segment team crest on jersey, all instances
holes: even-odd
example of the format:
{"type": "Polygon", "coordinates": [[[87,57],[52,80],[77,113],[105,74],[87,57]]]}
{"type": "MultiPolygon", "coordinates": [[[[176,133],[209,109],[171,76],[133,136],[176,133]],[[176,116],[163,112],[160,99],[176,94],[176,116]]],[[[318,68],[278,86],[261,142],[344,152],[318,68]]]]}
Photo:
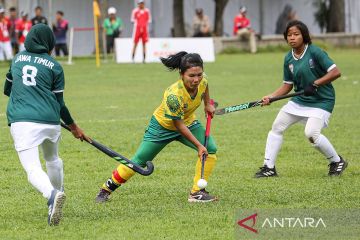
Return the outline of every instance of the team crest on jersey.
{"type": "Polygon", "coordinates": [[[314,68],[315,66],[313,59],[310,58],[309,61],[309,66],[310,68],[314,68]]]}
{"type": "Polygon", "coordinates": [[[189,104],[185,103],[183,108],[185,109],[183,110],[187,110],[188,106],[188,105],[189,104]]]}
{"type": "Polygon", "coordinates": [[[180,106],[179,100],[178,99],[176,95],[172,94],[170,94],[167,98],[167,102],[166,100],[167,105],[169,108],[171,112],[175,113],[179,110],[180,106]]]}
{"type": "Polygon", "coordinates": [[[292,74],[294,73],[294,65],[293,64],[289,64],[289,69],[292,74]]]}

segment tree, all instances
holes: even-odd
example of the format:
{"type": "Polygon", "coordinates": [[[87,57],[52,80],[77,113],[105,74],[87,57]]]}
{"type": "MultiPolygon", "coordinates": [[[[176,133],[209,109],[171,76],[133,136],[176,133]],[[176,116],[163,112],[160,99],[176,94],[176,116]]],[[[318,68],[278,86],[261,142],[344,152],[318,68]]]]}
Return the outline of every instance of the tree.
{"type": "Polygon", "coordinates": [[[224,10],[228,2],[228,0],[214,0],[215,2],[215,11],[214,30],[214,35],[217,36],[222,36],[223,34],[223,16],[224,10]]]}
{"type": "Polygon", "coordinates": [[[313,4],[316,9],[317,7],[317,11],[314,14],[315,20],[319,26],[320,28],[321,33],[324,33],[325,28],[326,30],[328,15],[328,9],[326,1],[322,0],[315,0],[313,4]]]}
{"type": "Polygon", "coordinates": [[[327,32],[345,32],[345,4],[344,0],[330,0],[329,8],[328,11],[327,28],[327,32]]]}
{"type": "Polygon", "coordinates": [[[173,28],[172,35],[175,37],[186,37],[184,20],[183,5],[183,0],[173,0],[173,28]]]}
{"type": "Polygon", "coordinates": [[[314,15],[315,19],[323,33],[326,28],[326,32],[344,32],[345,30],[345,4],[344,0],[315,0],[314,5],[317,9],[317,10],[314,15]]]}

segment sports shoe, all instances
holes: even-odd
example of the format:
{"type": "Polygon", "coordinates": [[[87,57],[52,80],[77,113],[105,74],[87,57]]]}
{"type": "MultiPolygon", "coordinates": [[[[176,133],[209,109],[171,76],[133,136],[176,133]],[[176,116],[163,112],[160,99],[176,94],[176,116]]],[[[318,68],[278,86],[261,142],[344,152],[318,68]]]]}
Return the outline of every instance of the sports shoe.
{"type": "Polygon", "coordinates": [[[62,217],[62,210],[66,197],[65,193],[54,189],[51,194],[51,196],[47,203],[49,211],[48,214],[48,223],[50,226],[54,226],[58,225],[62,217]]]}
{"type": "Polygon", "coordinates": [[[189,197],[188,198],[188,202],[209,202],[216,201],[219,199],[216,197],[211,195],[204,189],[203,189],[194,193],[190,193],[189,197]]]}
{"type": "Polygon", "coordinates": [[[267,165],[262,166],[264,167],[260,167],[260,170],[256,173],[254,177],[256,178],[267,177],[276,177],[278,176],[274,165],[274,168],[268,168],[267,165]]]}
{"type": "Polygon", "coordinates": [[[344,171],[348,164],[339,154],[340,160],[339,162],[333,162],[328,165],[329,167],[329,171],[328,175],[331,176],[339,176],[344,171]]]}
{"type": "Polygon", "coordinates": [[[104,203],[110,200],[109,197],[111,193],[110,192],[106,190],[101,188],[98,194],[95,199],[95,202],[98,203],[104,203]]]}

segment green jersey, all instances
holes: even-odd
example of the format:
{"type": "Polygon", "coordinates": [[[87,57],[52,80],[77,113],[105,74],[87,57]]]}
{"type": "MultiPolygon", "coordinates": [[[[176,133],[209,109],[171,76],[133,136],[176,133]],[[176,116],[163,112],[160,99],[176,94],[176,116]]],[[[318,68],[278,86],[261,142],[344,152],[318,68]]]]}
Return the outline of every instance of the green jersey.
{"type": "Polygon", "coordinates": [[[12,83],[10,96],[7,108],[7,116],[9,124],[16,122],[32,122],[50,124],[60,124],[60,106],[54,93],[63,92],[64,88],[64,75],[62,67],[59,63],[46,53],[34,53],[26,51],[22,51],[15,56],[13,60],[8,74],[7,75],[7,81],[12,83]]]}
{"type": "MultiPolygon", "coordinates": [[[[334,63],[329,57],[325,51],[311,44],[305,46],[304,52],[298,60],[294,55],[292,50],[285,56],[284,65],[284,83],[293,84],[295,92],[300,92],[307,86],[311,84],[316,80],[322,77],[337,66],[334,63]]],[[[304,106],[318,108],[322,109],[331,113],[334,107],[335,101],[335,92],[331,83],[319,87],[315,96],[297,96],[290,99],[294,102],[304,106]]]]}
{"type": "Polygon", "coordinates": [[[104,21],[103,26],[106,32],[106,35],[113,35],[114,33],[115,32],[120,33],[118,32],[122,30],[123,23],[121,19],[117,17],[116,18],[116,19],[112,21],[110,18],[106,18],[104,21]]]}

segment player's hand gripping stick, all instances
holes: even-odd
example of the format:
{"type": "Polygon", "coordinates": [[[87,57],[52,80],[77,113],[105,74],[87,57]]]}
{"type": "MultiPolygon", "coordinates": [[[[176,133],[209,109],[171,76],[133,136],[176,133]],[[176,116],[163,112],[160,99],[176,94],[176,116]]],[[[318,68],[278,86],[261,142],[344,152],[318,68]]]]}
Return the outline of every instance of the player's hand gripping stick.
{"type": "MultiPolygon", "coordinates": [[[[204,189],[207,185],[207,181],[204,178],[204,172],[206,156],[204,153],[201,160],[201,177],[198,181],[197,184],[200,189],[204,189]]],[[[205,134],[204,147],[207,148],[210,134],[210,130],[211,122],[212,119],[211,114],[207,113],[207,118],[206,129],[205,134]]],[[[214,106],[214,101],[212,98],[210,101],[210,104],[214,106]]]]}

